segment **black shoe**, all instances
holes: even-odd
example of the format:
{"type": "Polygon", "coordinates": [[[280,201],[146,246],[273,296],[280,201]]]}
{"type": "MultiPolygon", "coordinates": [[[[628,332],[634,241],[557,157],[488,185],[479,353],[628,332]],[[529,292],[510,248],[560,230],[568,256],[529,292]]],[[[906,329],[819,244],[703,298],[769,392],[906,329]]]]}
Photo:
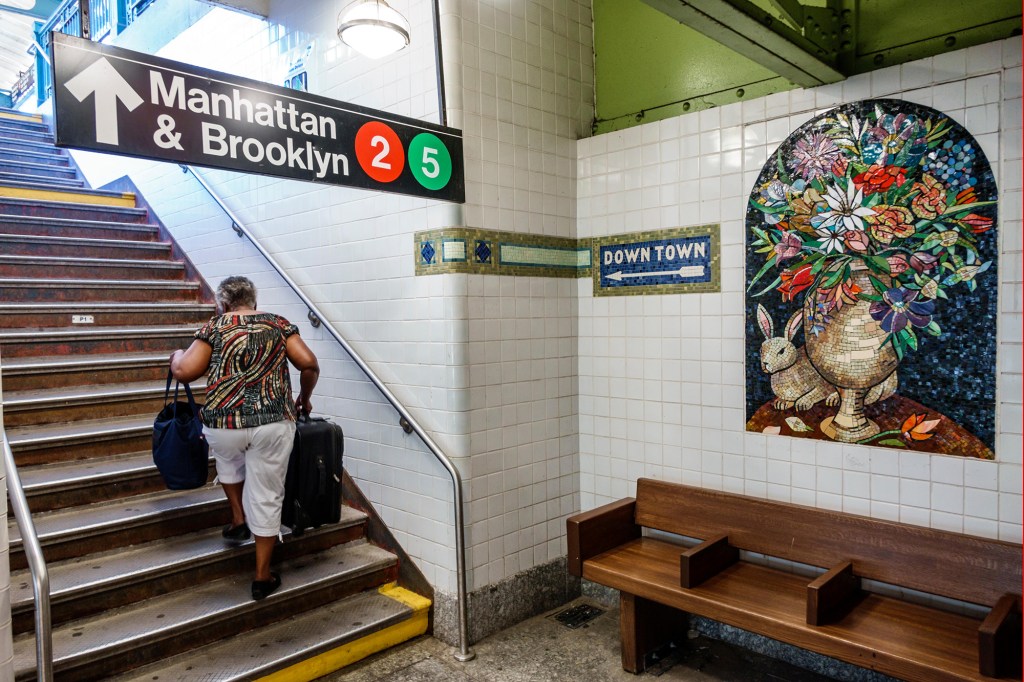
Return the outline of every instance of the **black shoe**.
{"type": "Polygon", "coordinates": [[[251,587],[252,598],[255,600],[262,600],[277,590],[281,584],[280,576],[276,573],[271,573],[271,579],[266,581],[253,581],[251,587]]]}
{"type": "Polygon", "coordinates": [[[236,526],[227,525],[222,531],[222,537],[226,540],[237,543],[243,542],[252,537],[247,523],[244,522],[236,526]]]}

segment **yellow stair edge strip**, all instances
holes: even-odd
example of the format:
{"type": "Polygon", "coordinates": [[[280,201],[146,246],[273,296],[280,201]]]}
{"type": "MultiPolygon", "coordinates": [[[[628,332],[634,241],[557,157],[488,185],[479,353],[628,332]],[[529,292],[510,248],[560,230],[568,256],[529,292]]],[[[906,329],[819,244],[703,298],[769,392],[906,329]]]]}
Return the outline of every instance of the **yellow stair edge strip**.
{"type": "Polygon", "coordinates": [[[39,200],[120,207],[136,207],[136,198],[134,193],[130,192],[121,193],[120,196],[100,196],[72,191],[48,190],[4,186],[0,186],[0,197],[39,200]]]}
{"type": "Polygon", "coordinates": [[[426,598],[398,586],[394,583],[390,583],[377,590],[383,595],[399,602],[413,609],[413,614],[409,619],[376,632],[261,678],[258,682],[308,682],[341,669],[373,654],[423,634],[427,631],[431,601],[426,598]]]}
{"type": "Polygon", "coordinates": [[[37,114],[20,114],[4,112],[0,112],[0,119],[5,119],[30,122],[41,123],[43,122],[42,116],[37,114]]]}

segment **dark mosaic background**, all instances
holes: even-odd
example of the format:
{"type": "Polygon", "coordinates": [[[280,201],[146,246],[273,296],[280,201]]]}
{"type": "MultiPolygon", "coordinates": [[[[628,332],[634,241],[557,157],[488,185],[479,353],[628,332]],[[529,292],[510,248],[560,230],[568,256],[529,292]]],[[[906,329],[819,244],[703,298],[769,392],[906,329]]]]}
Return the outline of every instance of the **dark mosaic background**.
{"type": "MultiPolygon", "coordinates": [[[[951,288],[949,301],[938,299],[934,319],[944,330],[940,338],[918,333],[919,350],[907,352],[898,369],[899,386],[897,392],[939,412],[957,422],[994,451],[997,297],[999,278],[998,270],[997,205],[984,211],[995,220],[992,229],[977,236],[979,252],[984,260],[991,260],[993,264],[976,278],[977,289],[970,293],[962,283],[951,288]]],[[[760,348],[763,338],[756,324],[756,307],[759,302],[772,314],[777,335],[804,299],[784,304],[780,293],[773,290],[758,298],[748,294],[746,301],[746,419],[750,419],[762,405],[773,398],[769,376],[760,369],[760,348]]],[[[879,102],[888,113],[902,113],[932,120],[949,117],[935,109],[900,100],[878,99],[848,104],[821,115],[797,129],[779,148],[784,158],[790,156],[793,143],[821,125],[822,119],[838,111],[864,118],[879,102]]],[[[979,202],[998,199],[996,186],[989,162],[973,136],[950,118],[951,128],[945,139],[970,141],[976,150],[973,175],[977,177],[976,193],[979,202]]],[[[764,214],[748,204],[746,218],[746,280],[747,286],[764,262],[764,255],[753,252],[750,226],[762,226],[764,214]]],[[[773,152],[757,180],[753,193],[774,175],[777,150],[773,152]]],[[[766,276],[755,287],[755,293],[772,281],[766,276]]],[[[798,348],[804,345],[802,330],[794,340],[798,348]]]]}

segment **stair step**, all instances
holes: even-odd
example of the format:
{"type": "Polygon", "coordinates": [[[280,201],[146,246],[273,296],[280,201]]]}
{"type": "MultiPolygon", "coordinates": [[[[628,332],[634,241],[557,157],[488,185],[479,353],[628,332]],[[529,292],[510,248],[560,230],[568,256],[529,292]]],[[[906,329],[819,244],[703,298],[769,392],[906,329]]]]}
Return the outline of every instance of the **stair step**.
{"type": "Polygon", "coordinates": [[[42,356],[4,359],[2,367],[3,386],[9,392],[36,389],[42,386],[52,388],[139,381],[161,381],[166,378],[168,363],[168,352],[131,354],[124,353],[83,356],[42,356]]]}
{"type": "Polygon", "coordinates": [[[0,212],[0,228],[6,234],[13,234],[25,236],[42,236],[72,238],[108,239],[153,242],[158,238],[159,230],[158,226],[144,223],[102,220],[92,220],[16,214],[7,214],[0,212]]]}
{"type": "Polygon", "coordinates": [[[137,278],[152,280],[181,281],[185,279],[185,265],[181,262],[132,259],[71,257],[24,255],[0,255],[0,278],[40,278],[77,279],[91,276],[100,279],[106,278],[123,280],[137,278]]]}
{"type": "Polygon", "coordinates": [[[78,192],[86,189],[84,180],[78,179],[57,179],[41,178],[36,180],[22,179],[9,179],[12,174],[3,174],[4,178],[0,178],[0,196],[12,196],[11,192],[17,189],[38,193],[59,192],[78,192]]]}
{"type": "MultiPolygon", "coordinates": [[[[219,577],[251,568],[252,540],[236,545],[226,543],[221,536],[221,528],[217,527],[135,545],[131,547],[48,564],[53,622],[58,623],[129,603],[140,589],[158,587],[157,593],[166,593],[198,583],[215,575],[219,577]]],[[[274,551],[279,561],[294,556],[297,550],[317,551],[363,538],[366,515],[344,505],[339,523],[308,531],[300,538],[292,537],[287,529],[283,534],[285,542],[274,551]]],[[[27,569],[11,573],[11,610],[17,632],[26,632],[32,629],[34,602],[31,574],[27,569]]]]}
{"type": "Polygon", "coordinates": [[[5,116],[0,116],[0,135],[20,139],[30,139],[44,141],[48,141],[52,146],[54,143],[54,137],[48,126],[44,123],[36,123],[25,121],[15,121],[5,116]]]}
{"type": "Polygon", "coordinates": [[[70,167],[70,158],[66,155],[39,154],[34,152],[21,150],[6,150],[3,154],[3,159],[5,164],[19,164],[60,167],[70,167]]]}
{"type": "MultiPolygon", "coordinates": [[[[386,584],[395,572],[395,556],[364,542],[332,548],[321,553],[284,562],[281,567],[282,587],[262,601],[252,601],[250,593],[251,573],[246,572],[160,596],[93,617],[63,624],[53,629],[54,671],[61,680],[98,679],[146,663],[156,662],[195,646],[230,637],[234,641],[238,633],[304,612],[371,586],[386,584]]],[[[25,635],[15,639],[14,656],[17,681],[33,679],[35,674],[34,636],[25,635]]]]}
{"type": "Polygon", "coordinates": [[[87,302],[0,304],[0,329],[39,327],[68,327],[83,328],[107,326],[140,325],[175,325],[194,324],[196,329],[217,313],[214,304],[192,303],[183,301],[166,303],[155,302],[119,303],[87,302]],[[77,321],[72,321],[72,316],[85,316],[77,321]]]}
{"type": "Polygon", "coordinates": [[[13,254],[41,256],[97,258],[97,257],[128,258],[147,260],[164,260],[170,258],[173,246],[168,242],[154,242],[117,239],[107,239],[60,237],[41,235],[8,234],[0,233],[0,251],[13,254]]]}
{"type": "Polygon", "coordinates": [[[20,129],[31,130],[41,129],[47,131],[49,130],[48,124],[44,123],[41,114],[32,114],[5,107],[0,107],[0,126],[20,129]]]}
{"type": "MultiPolygon", "coordinates": [[[[21,426],[71,422],[100,415],[107,416],[155,415],[164,405],[165,381],[153,381],[103,385],[76,386],[4,392],[4,422],[6,426],[21,426]]],[[[198,380],[190,385],[196,401],[202,403],[205,396],[205,380],[198,380]]],[[[184,390],[179,390],[179,398],[184,400],[184,390]]]]}
{"type": "MultiPolygon", "coordinates": [[[[67,463],[23,467],[20,474],[24,490],[33,513],[52,511],[92,503],[100,493],[107,499],[117,499],[139,494],[153,493],[165,489],[165,485],[154,464],[150,450],[126,455],[99,457],[67,463]]],[[[213,477],[213,461],[211,457],[211,480],[213,477]]]]}
{"type": "Polygon", "coordinates": [[[154,416],[141,416],[85,420],[67,424],[56,424],[40,426],[7,428],[6,432],[18,467],[130,453],[151,448],[154,416]]]}
{"type": "Polygon", "coordinates": [[[84,180],[76,177],[73,171],[69,169],[68,173],[60,175],[40,175],[25,173],[16,173],[0,171],[0,184],[8,185],[13,184],[20,183],[26,186],[36,186],[47,185],[59,187],[77,188],[84,186],[84,180]]]}
{"type": "Polygon", "coordinates": [[[157,280],[49,279],[0,278],[0,300],[26,300],[53,302],[58,301],[103,301],[118,300],[134,302],[149,301],[161,301],[165,302],[195,300],[201,291],[198,282],[157,280]]]}
{"type": "Polygon", "coordinates": [[[225,640],[110,678],[109,682],[152,682],[156,680],[238,682],[259,679],[292,666],[286,677],[290,682],[302,682],[316,678],[362,659],[394,644],[414,638],[426,632],[429,601],[422,598],[419,607],[405,605],[387,595],[389,591],[385,589],[353,596],[260,629],[240,634],[225,640]],[[331,661],[320,659],[311,665],[310,660],[329,653],[331,661]],[[377,634],[385,631],[391,636],[384,637],[377,634]]]}
{"type": "Polygon", "coordinates": [[[65,150],[54,146],[52,137],[26,132],[20,133],[0,128],[0,155],[10,151],[24,151],[44,155],[62,155],[66,154],[65,150]]]}
{"type": "MultiPolygon", "coordinates": [[[[164,491],[32,515],[40,543],[48,562],[56,561],[186,533],[230,522],[230,513],[224,493],[220,488],[209,484],[199,489],[183,491],[164,491]]],[[[26,565],[19,527],[11,520],[8,530],[10,537],[10,562],[12,570],[25,569],[26,565]]]]}
{"type": "Polygon", "coordinates": [[[47,218],[82,220],[140,224],[148,221],[148,210],[144,208],[125,206],[118,206],[72,202],[74,198],[66,192],[62,200],[0,196],[0,221],[7,216],[27,216],[47,218]],[[69,216],[69,212],[77,215],[69,216]]]}
{"type": "Polygon", "coordinates": [[[73,189],[59,188],[41,188],[14,186],[0,184],[0,201],[7,198],[35,200],[56,203],[124,208],[132,208],[136,206],[136,198],[134,193],[84,188],[73,189]]]}
{"type": "Polygon", "coordinates": [[[78,176],[74,167],[70,166],[66,158],[52,161],[48,163],[33,163],[29,161],[20,161],[11,159],[6,156],[0,157],[0,172],[10,175],[34,175],[50,177],[58,177],[73,178],[78,176]]]}

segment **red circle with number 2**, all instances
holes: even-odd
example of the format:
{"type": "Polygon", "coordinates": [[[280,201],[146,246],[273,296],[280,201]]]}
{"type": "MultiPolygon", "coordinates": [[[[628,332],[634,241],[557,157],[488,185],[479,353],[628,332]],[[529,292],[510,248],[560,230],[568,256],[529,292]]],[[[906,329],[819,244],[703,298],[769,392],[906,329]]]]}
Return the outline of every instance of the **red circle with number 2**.
{"type": "Polygon", "coordinates": [[[402,143],[393,129],[384,123],[377,121],[370,121],[361,127],[355,136],[355,150],[358,162],[366,174],[378,182],[393,182],[404,170],[405,155],[402,143]]]}

